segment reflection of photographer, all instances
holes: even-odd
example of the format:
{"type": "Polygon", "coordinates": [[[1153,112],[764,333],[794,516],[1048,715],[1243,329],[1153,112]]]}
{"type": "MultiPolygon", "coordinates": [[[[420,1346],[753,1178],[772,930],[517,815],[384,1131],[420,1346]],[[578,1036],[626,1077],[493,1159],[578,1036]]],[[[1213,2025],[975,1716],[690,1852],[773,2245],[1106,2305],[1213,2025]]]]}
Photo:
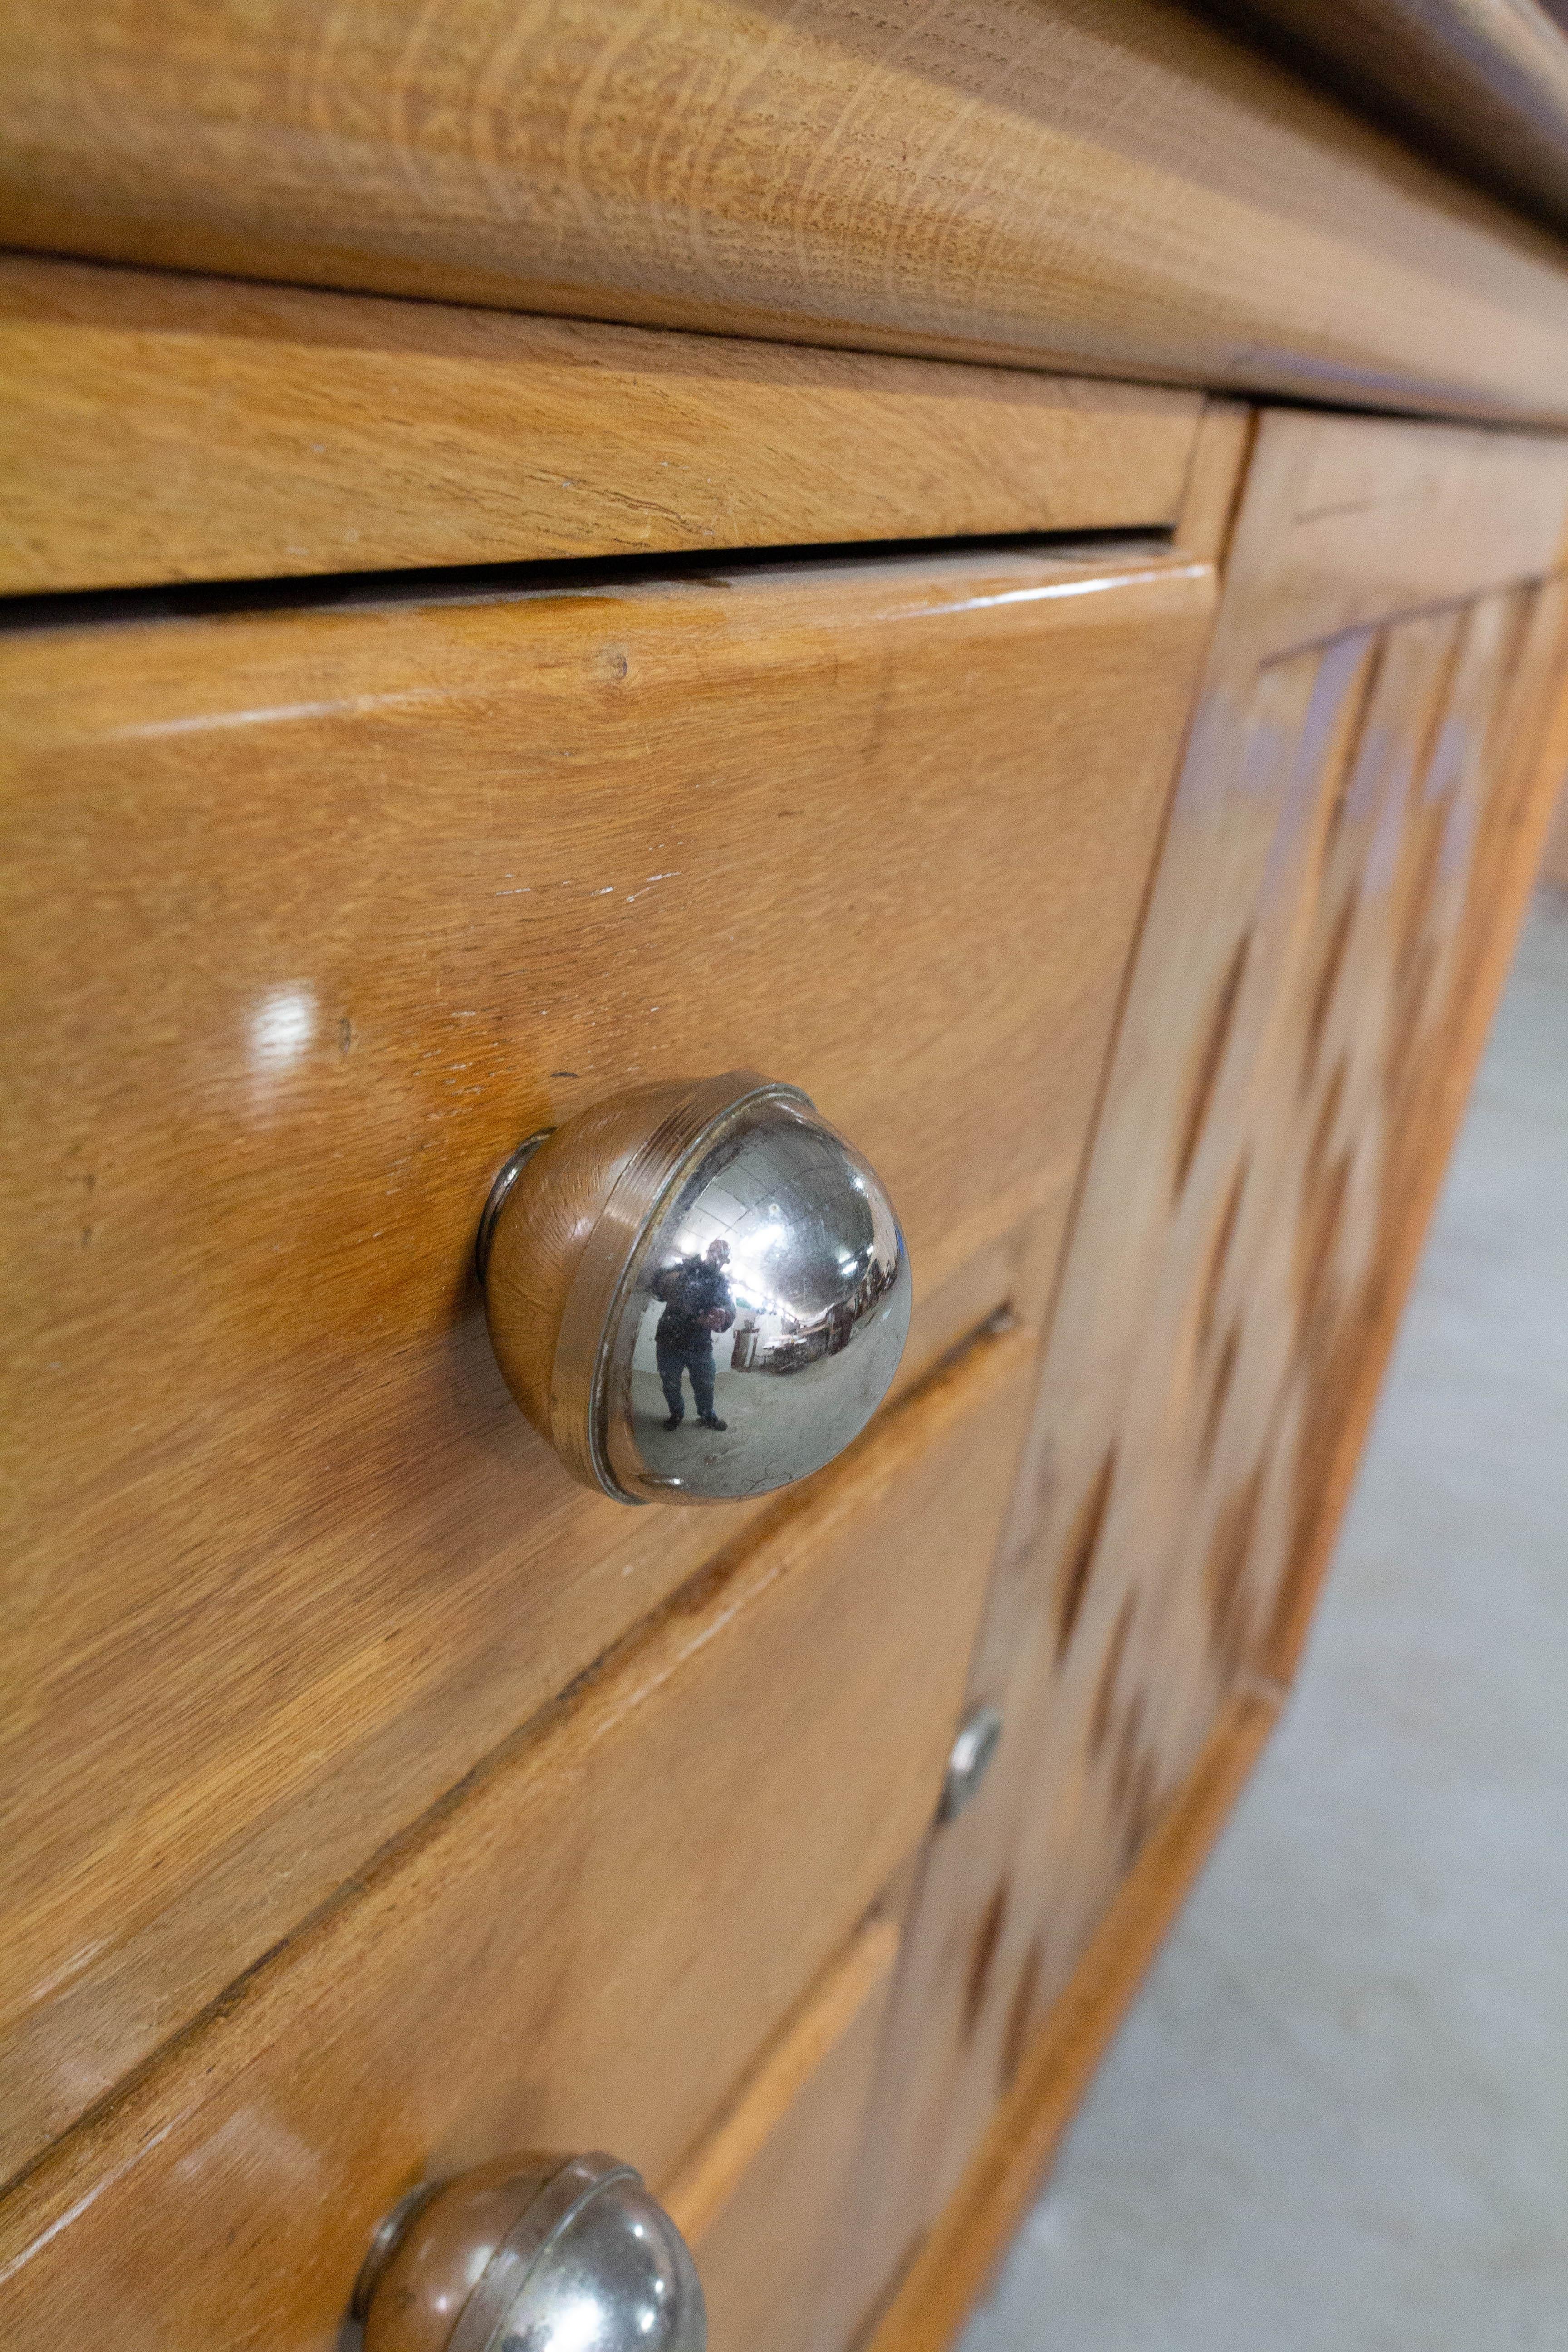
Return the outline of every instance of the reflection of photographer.
{"type": "Polygon", "coordinates": [[[682,1376],[689,1373],[700,1424],[718,1431],[728,1426],[714,1412],[715,1369],[712,1336],[729,1329],[734,1320],[734,1305],[725,1271],[731,1253],[727,1243],[715,1239],[701,1257],[690,1257],[659,1272],[652,1281],[653,1295],[666,1304],[654,1336],[658,1374],[669,1412],[665,1427],[673,1432],[684,1419],[682,1376]]]}

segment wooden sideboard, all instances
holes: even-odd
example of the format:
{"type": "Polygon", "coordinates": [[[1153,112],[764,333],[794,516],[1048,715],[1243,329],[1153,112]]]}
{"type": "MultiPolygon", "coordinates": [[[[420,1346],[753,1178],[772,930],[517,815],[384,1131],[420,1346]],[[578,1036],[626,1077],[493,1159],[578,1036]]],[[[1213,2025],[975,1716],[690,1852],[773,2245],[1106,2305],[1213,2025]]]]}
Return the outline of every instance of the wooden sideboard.
{"type": "Polygon", "coordinates": [[[1568,247],[1541,214],[1464,181],[1212,17],[1146,0],[991,0],[948,13],[486,0],[6,5],[0,367],[11,460],[0,493],[7,989],[4,1940],[0,1949],[0,2332],[20,2352],[114,2340],[128,2352],[330,2352],[377,2221],[411,2189],[522,2148],[608,2148],[637,2167],[694,2248],[716,2352],[939,2352],[961,2324],[1288,1693],[1434,1197],[1568,759],[1568,247]],[[863,1436],[796,1486],[700,1508],[626,1509],[575,1483],[508,1395],[488,1343],[473,1240],[493,1175],[520,1139],[650,1080],[753,1068],[804,1088],[886,1181],[907,1235],[913,1311],[899,1378],[863,1436]],[[994,1761],[961,1811],[942,1795],[955,1730],[987,1708],[1003,1723],[994,1761]]]}

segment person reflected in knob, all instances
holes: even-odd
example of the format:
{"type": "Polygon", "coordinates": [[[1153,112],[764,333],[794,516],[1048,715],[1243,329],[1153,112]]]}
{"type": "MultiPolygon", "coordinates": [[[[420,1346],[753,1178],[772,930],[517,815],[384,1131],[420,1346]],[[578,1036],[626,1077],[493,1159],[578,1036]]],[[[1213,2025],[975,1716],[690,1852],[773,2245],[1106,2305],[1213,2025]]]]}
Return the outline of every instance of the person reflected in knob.
{"type": "Polygon", "coordinates": [[[658,1273],[651,1286],[654,1297],[665,1304],[655,1335],[658,1371],[668,1411],[665,1430],[674,1432],[684,1421],[683,1376],[689,1376],[700,1425],[719,1432],[728,1427],[714,1408],[715,1380],[714,1335],[730,1329],[736,1313],[726,1270],[731,1254],[728,1243],[714,1239],[701,1256],[691,1255],[658,1273]]]}

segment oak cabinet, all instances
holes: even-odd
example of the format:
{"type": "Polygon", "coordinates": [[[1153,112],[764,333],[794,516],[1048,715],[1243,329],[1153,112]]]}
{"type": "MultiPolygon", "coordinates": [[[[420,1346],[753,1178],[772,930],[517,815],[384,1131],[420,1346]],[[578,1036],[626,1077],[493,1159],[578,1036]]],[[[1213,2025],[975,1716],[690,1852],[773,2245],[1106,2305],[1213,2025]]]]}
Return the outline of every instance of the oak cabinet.
{"type": "Polygon", "coordinates": [[[0,263],[0,369],[20,461],[0,498],[8,1301],[0,2084],[0,2332],[22,2352],[115,2334],[129,2352],[328,2352],[375,2224],[409,2189],[528,2147],[613,2149],[665,2200],[707,2277],[714,2352],[941,2352],[1005,2240],[1085,2078],[1283,1700],[1568,750],[1563,268],[1544,239],[1173,9],[1142,16],[1148,74],[1186,91],[1160,151],[1111,136],[1104,12],[992,4],[950,38],[793,18],[751,62],[734,11],[655,10],[618,48],[591,7],[549,57],[484,0],[458,12],[445,81],[392,0],[358,26],[361,89],[310,0],[212,13],[181,47],[155,11],[23,31],[34,128],[0,159],[31,254],[0,263]],[[574,1485],[510,1400],[487,1344],[473,1245],[491,1179],[521,1139],[640,1083],[753,1069],[805,1089],[886,1180],[914,1270],[908,1350],[889,1402],[847,1453],[795,1489],[744,1504],[628,1510],[574,1485]],[[837,90],[848,127],[817,191],[801,126],[837,90]],[[125,114],[77,169],[62,87],[125,114]],[[1002,1738],[954,1801],[949,1748],[988,1709],[1002,1738]],[[1278,391],[1430,411],[1426,420],[1265,405],[1278,391]],[[932,136],[969,197],[947,221],[917,160],[932,136]],[[504,159],[451,98],[454,75],[511,128],[504,159]],[[1145,250],[1173,187],[1193,196],[1170,250],[1145,250]],[[774,210],[747,160],[783,122],[774,210]],[[685,152],[688,238],[654,199],[685,152]],[[655,108],[683,21],[694,80],[655,108]],[[1258,276],[1252,215],[1296,257],[1258,276]],[[617,196],[616,137],[655,176],[617,196]],[[552,237],[520,262],[509,206],[552,237]],[[414,157],[424,211],[385,198],[414,157]]]}

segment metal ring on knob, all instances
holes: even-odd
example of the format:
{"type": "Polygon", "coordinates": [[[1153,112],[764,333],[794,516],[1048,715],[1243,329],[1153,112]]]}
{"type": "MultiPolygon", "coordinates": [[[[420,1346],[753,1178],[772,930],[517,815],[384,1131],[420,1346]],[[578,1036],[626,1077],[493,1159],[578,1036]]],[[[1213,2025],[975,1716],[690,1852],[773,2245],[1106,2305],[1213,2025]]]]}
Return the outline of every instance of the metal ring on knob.
{"type": "Polygon", "coordinates": [[[745,1071],[627,1091],[525,1139],[500,1171],[481,1220],[476,1251],[495,1355],[521,1406],[579,1480],[622,1502],[729,1500],[767,1492],[816,1470],[852,1440],[880,1402],[896,1371],[909,1324],[911,1283],[900,1223],[873,1170],[795,1088],[745,1071]]]}
{"type": "Polygon", "coordinates": [[[684,2239],[632,2168],[599,2152],[574,2157],[521,2157],[484,2167],[446,2184],[427,2184],[401,2200],[377,2231],[356,2284],[351,2314],[363,2324],[365,2352],[500,2352],[526,2343],[530,2352],[706,2352],[706,2315],[700,2282],[684,2239]]]}

